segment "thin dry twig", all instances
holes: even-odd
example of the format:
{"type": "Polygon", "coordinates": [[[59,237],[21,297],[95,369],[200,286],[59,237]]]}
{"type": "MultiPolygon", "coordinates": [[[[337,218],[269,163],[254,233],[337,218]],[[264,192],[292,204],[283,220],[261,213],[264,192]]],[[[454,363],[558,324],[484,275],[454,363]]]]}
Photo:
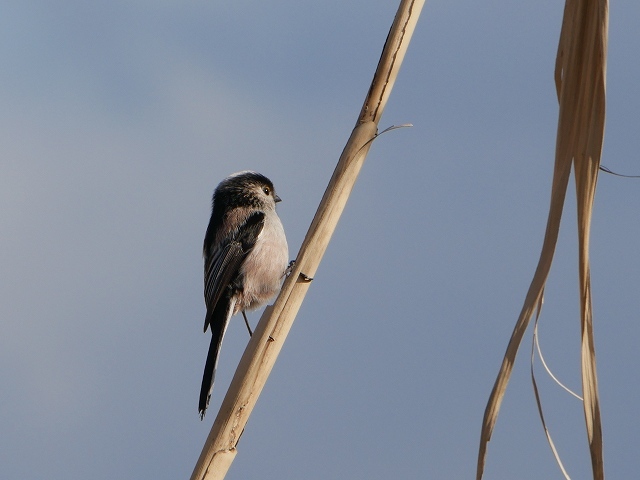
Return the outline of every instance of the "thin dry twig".
{"type": "Polygon", "coordinates": [[[582,402],[583,398],[570,389],[561,382],[553,373],[547,364],[542,353],[539,341],[539,335],[538,331],[539,321],[539,310],[536,315],[536,319],[534,323],[534,330],[532,342],[532,359],[534,347],[537,352],[541,362],[547,373],[553,380],[553,381],[568,393],[573,396],[577,399],[582,402]]]}
{"type": "Polygon", "coordinates": [[[543,297],[542,295],[536,309],[536,315],[534,331],[534,339],[531,350],[530,367],[530,373],[539,415],[546,437],[555,459],[566,480],[571,480],[561,460],[546,424],[545,418],[543,412],[542,405],[535,377],[534,368],[535,350],[534,345],[538,343],[535,340],[537,338],[536,331],[540,314],[541,312],[543,301],[543,297]]]}
{"type": "Polygon", "coordinates": [[[599,166],[600,170],[606,173],[608,173],[612,175],[627,178],[640,178],[640,175],[629,175],[617,173],[611,170],[607,167],[602,165],[599,166]]]}

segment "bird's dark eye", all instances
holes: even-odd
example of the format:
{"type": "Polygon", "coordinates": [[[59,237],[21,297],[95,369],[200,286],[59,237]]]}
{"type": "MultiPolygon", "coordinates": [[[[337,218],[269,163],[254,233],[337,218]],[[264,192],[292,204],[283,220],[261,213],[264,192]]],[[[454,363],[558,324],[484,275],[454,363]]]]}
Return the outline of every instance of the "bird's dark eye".
{"type": "Polygon", "coordinates": [[[263,191],[266,195],[270,195],[271,192],[269,188],[264,186],[263,191]]]}

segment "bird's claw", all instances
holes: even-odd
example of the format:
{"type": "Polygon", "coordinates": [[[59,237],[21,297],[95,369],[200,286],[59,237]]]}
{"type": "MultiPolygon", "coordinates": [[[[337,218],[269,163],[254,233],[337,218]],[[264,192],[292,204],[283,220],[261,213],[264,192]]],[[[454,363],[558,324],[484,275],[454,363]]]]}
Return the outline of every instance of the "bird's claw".
{"type": "MultiPolygon", "coordinates": [[[[288,277],[291,275],[296,264],[296,260],[292,260],[285,271],[285,276],[288,277]]],[[[302,281],[306,283],[310,283],[313,279],[313,278],[308,276],[304,273],[300,272],[299,276],[302,281]]]]}
{"type": "Polygon", "coordinates": [[[285,277],[287,277],[291,274],[296,263],[296,261],[295,260],[291,260],[288,266],[285,271],[285,277]]]}

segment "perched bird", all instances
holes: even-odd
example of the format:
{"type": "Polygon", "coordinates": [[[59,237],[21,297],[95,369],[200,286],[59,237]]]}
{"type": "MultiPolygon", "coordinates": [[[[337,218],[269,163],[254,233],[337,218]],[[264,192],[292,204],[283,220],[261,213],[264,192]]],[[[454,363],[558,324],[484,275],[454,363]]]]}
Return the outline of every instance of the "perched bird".
{"type": "Polygon", "coordinates": [[[210,326],[212,336],[204,371],[199,401],[199,412],[202,419],[208,406],[222,341],[231,317],[241,311],[251,333],[244,311],[259,308],[279,292],[288,267],[288,246],[282,224],[276,212],[276,203],[281,200],[276,193],[272,183],[267,177],[253,171],[243,171],[234,174],[223,180],[214,191],[212,202],[212,213],[203,244],[204,270],[204,296],[207,310],[204,325],[204,332],[210,326]]]}

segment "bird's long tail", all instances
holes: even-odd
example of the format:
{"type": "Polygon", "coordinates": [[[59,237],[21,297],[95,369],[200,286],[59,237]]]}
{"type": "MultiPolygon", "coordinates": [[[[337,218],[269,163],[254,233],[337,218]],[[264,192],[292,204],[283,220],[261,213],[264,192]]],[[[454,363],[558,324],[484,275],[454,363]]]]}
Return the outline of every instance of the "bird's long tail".
{"type": "Polygon", "coordinates": [[[231,316],[235,305],[235,300],[224,302],[219,302],[217,307],[212,316],[210,324],[212,335],[207,357],[204,370],[199,400],[199,412],[202,421],[208,406],[211,393],[213,387],[219,354],[223,339],[231,316]]]}

